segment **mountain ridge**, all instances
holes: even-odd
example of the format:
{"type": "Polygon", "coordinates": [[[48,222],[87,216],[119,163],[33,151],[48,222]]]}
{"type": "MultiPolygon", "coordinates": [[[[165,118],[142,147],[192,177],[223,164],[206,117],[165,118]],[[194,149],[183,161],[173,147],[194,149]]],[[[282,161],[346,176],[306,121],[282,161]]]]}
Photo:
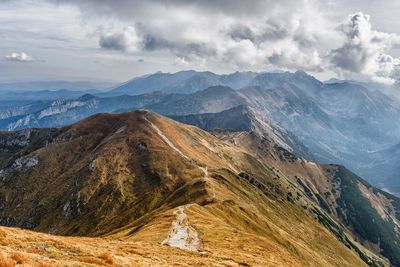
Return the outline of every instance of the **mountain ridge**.
{"type": "MultiPolygon", "coordinates": [[[[195,127],[182,124],[144,109],[135,112],[116,114],[98,114],[67,127],[50,130],[28,130],[41,132],[40,142],[30,143],[27,132],[2,133],[2,140],[0,198],[2,202],[0,213],[2,225],[17,226],[56,234],[100,236],[144,243],[165,257],[167,252],[176,253],[176,248],[164,249],[162,243],[168,235],[170,226],[181,206],[193,204],[183,210],[196,230],[207,254],[202,260],[214,262],[221,252],[234,261],[254,265],[264,265],[275,256],[279,263],[306,266],[311,262],[327,266],[339,264],[347,266],[363,266],[362,260],[372,266],[383,266],[386,260],[376,255],[381,251],[368,243],[376,241],[368,236],[355,242],[352,230],[337,215],[335,207],[340,188],[327,173],[333,173],[334,165],[326,167],[297,157],[271,140],[253,132],[220,131],[212,135],[195,127]],[[239,244],[248,243],[245,254],[235,255],[239,244]],[[223,241],[225,236],[231,236],[234,240],[223,241]],[[156,234],[155,229],[162,229],[163,235],[156,234]],[[28,191],[25,187],[26,183],[33,184],[28,191]],[[329,188],[336,188],[336,194],[329,188]],[[251,244],[261,244],[257,248],[251,244]]],[[[378,209],[398,211],[385,196],[376,195],[372,191],[371,196],[381,199],[380,206],[371,209],[364,219],[368,221],[379,220],[378,209]]],[[[386,249],[385,255],[395,264],[398,259],[386,249]]],[[[390,225],[382,224],[377,233],[385,233],[390,225]]],[[[372,203],[359,192],[354,190],[359,198],[372,203]]],[[[397,218],[388,212],[388,220],[397,222],[397,218]]],[[[352,204],[355,198],[348,198],[345,203],[352,204]]],[[[349,215],[346,209],[341,209],[342,214],[349,215]]],[[[384,243],[393,249],[393,243],[384,243]]],[[[7,238],[11,231],[5,229],[7,238]]]]}
{"type": "MultiPolygon", "coordinates": [[[[399,101],[380,91],[369,89],[359,84],[345,83],[323,83],[301,71],[294,73],[236,73],[224,76],[205,72],[200,74],[228,79],[232,78],[237,84],[244,79],[248,83],[255,81],[253,86],[248,86],[238,89],[233,89],[224,85],[213,86],[193,93],[170,93],[159,91],[133,96],[100,97],[92,103],[75,99],[62,102],[57,106],[50,107],[52,102],[38,102],[5,110],[0,112],[0,128],[14,130],[29,127],[61,127],[98,112],[123,112],[140,108],[150,109],[165,115],[172,116],[221,112],[239,105],[248,105],[259,113],[264,122],[284,129],[296,139],[304,144],[318,162],[343,164],[372,183],[398,194],[396,183],[400,178],[395,172],[385,171],[398,169],[398,163],[394,161],[384,169],[385,158],[373,156],[369,151],[382,151],[400,142],[400,124],[397,119],[400,114],[399,101]],[[42,117],[41,113],[44,109],[48,116],[42,117]]],[[[180,72],[184,79],[176,81],[170,72],[166,77],[161,73],[156,74],[164,79],[172,79],[171,83],[185,88],[183,80],[196,74],[197,72],[180,72]]],[[[209,85],[199,83],[198,89],[209,85]]],[[[151,91],[162,88],[149,87],[151,91]]],[[[163,83],[154,82],[154,84],[163,85],[163,83]]],[[[152,76],[145,76],[145,80],[152,76]]]]}

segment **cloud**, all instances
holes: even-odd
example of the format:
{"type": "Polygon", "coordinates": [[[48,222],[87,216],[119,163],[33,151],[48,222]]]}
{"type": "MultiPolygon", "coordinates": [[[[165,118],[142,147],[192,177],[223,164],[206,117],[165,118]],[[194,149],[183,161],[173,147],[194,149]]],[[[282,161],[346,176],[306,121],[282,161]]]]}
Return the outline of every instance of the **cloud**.
{"type": "MultiPolygon", "coordinates": [[[[175,56],[175,63],[190,66],[218,67],[233,70],[263,70],[274,69],[291,70],[302,69],[310,71],[321,72],[333,70],[339,75],[347,78],[366,79],[393,84],[399,72],[399,59],[391,56],[388,52],[394,44],[399,43],[399,35],[373,30],[371,25],[370,16],[361,12],[350,15],[346,21],[338,25],[326,18],[319,8],[322,2],[315,0],[285,0],[277,2],[270,0],[259,1],[255,0],[249,4],[239,0],[193,1],[172,0],[166,5],[163,1],[155,0],[147,3],[121,0],[117,2],[105,0],[91,10],[92,14],[116,16],[124,23],[130,23],[121,30],[116,28],[113,33],[102,34],[99,41],[100,47],[135,54],[146,52],[162,52],[175,56]]],[[[85,1],[85,7],[92,1],[85,1]]]]}
{"type": "Polygon", "coordinates": [[[120,32],[114,33],[107,33],[100,36],[99,43],[100,47],[111,50],[118,50],[130,53],[133,53],[142,50],[143,41],[140,36],[138,36],[136,29],[132,26],[128,26],[120,32]]]}
{"type": "MultiPolygon", "coordinates": [[[[163,0],[151,0],[147,1],[135,0],[44,0],[38,1],[40,9],[29,4],[31,0],[21,0],[18,11],[31,8],[28,13],[34,15],[26,25],[17,21],[10,23],[10,18],[5,18],[0,28],[10,25],[3,31],[5,38],[14,38],[16,43],[19,39],[30,35],[24,32],[40,33],[40,40],[32,40],[27,46],[31,50],[43,46],[60,48],[54,52],[67,59],[67,52],[75,54],[79,53],[84,57],[95,56],[115,60],[115,64],[126,55],[135,55],[128,59],[142,58],[149,62],[149,71],[160,69],[171,71],[182,67],[224,72],[240,70],[265,71],[272,70],[302,70],[331,74],[333,70],[339,76],[377,80],[385,82],[393,82],[399,74],[399,59],[392,55],[391,47],[397,44],[398,35],[373,30],[369,16],[362,13],[353,14],[344,22],[336,22],[344,16],[335,11],[335,17],[329,12],[332,7],[323,0],[212,0],[171,0],[167,2],[163,0]],[[68,43],[51,41],[43,28],[48,29],[47,25],[54,25],[51,29],[52,35],[64,36],[68,43]],[[40,21],[41,13],[54,14],[50,20],[40,21]],[[14,36],[14,27],[19,28],[20,35],[14,36]],[[61,27],[66,20],[68,27],[61,27]],[[41,28],[40,22],[46,26],[41,28]]],[[[10,0],[7,5],[10,11],[17,6],[10,0]]],[[[346,5],[344,1],[336,1],[340,7],[346,5]]],[[[16,46],[10,41],[8,47],[16,46]]],[[[20,19],[27,16],[24,12],[20,19]]]]}
{"type": "Polygon", "coordinates": [[[14,52],[9,55],[4,56],[5,59],[9,61],[26,62],[30,62],[36,60],[33,57],[23,52],[20,53],[14,52]]]}
{"type": "MultiPolygon", "coordinates": [[[[138,0],[87,0],[83,1],[79,0],[46,0],[49,2],[60,4],[73,4],[79,6],[85,15],[103,15],[116,16],[123,19],[131,19],[133,16],[141,18],[157,13],[159,17],[168,16],[172,18],[177,14],[177,10],[193,11],[199,15],[206,14],[215,14],[227,16],[242,17],[247,17],[248,15],[259,16],[270,10],[275,9],[277,5],[275,0],[250,0],[246,3],[241,0],[193,0],[189,1],[185,0],[170,0],[167,2],[164,0],[152,0],[148,1],[138,0]],[[170,11],[170,13],[163,13],[159,11],[170,11]]],[[[300,2],[309,2],[310,0],[305,1],[301,0],[297,1],[293,0],[281,0],[281,6],[285,9],[295,9],[296,7],[290,4],[300,2]]],[[[158,19],[157,17],[149,18],[149,20],[158,19]]]]}
{"type": "Polygon", "coordinates": [[[87,19],[92,16],[104,18],[104,16],[118,19],[119,23],[111,23],[105,26],[109,30],[99,33],[99,46],[104,49],[142,56],[143,53],[156,52],[174,56],[175,63],[195,67],[202,66],[210,69],[221,68],[229,70],[241,70],[295,69],[316,70],[320,69],[321,53],[337,34],[334,27],[329,27],[321,14],[316,9],[315,0],[283,0],[278,3],[271,0],[253,1],[249,4],[238,0],[196,1],[181,1],[177,0],[169,1],[167,6],[164,1],[155,0],[147,2],[125,1],[88,1],[70,1],[80,6],[87,19]]]}
{"type": "Polygon", "coordinates": [[[398,77],[398,73],[400,69],[400,59],[388,55],[387,52],[394,44],[400,43],[400,36],[393,34],[372,30],[370,15],[359,12],[349,16],[348,20],[339,26],[338,30],[344,35],[345,40],[342,46],[331,51],[330,58],[332,64],[335,71],[345,76],[363,76],[368,77],[372,80],[385,83],[394,83],[398,77]]]}

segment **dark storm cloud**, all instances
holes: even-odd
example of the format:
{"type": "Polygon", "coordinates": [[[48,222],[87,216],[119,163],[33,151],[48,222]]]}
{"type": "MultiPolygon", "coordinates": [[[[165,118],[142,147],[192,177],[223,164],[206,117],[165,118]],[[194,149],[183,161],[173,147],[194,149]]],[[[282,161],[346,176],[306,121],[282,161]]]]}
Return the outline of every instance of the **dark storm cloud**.
{"type": "Polygon", "coordinates": [[[256,38],[255,34],[250,27],[243,25],[238,24],[238,25],[233,26],[229,33],[230,37],[234,40],[249,40],[253,42],[257,41],[256,40],[256,38]]]}
{"type": "Polygon", "coordinates": [[[127,51],[126,42],[126,41],[123,34],[110,34],[112,35],[104,36],[100,36],[99,43],[100,47],[104,48],[105,49],[116,50],[127,51]]]}
{"type": "Polygon", "coordinates": [[[145,29],[142,26],[137,28],[132,26],[124,28],[122,32],[104,34],[100,36],[99,43],[100,47],[105,49],[121,51],[129,53],[136,53],[140,51],[145,51],[150,52],[158,50],[164,50],[174,54],[178,57],[187,61],[202,57],[208,57],[214,55],[216,55],[217,51],[209,46],[209,44],[198,42],[176,42],[173,40],[168,40],[161,37],[146,33],[145,29]]]}

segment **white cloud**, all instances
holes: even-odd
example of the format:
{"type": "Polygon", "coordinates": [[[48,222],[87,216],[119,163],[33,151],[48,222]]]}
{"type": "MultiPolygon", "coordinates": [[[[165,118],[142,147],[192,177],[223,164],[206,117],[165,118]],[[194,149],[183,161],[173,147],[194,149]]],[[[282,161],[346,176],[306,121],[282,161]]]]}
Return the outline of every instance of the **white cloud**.
{"type": "Polygon", "coordinates": [[[133,4],[129,1],[120,1],[115,6],[115,2],[105,1],[92,12],[97,14],[117,16],[122,23],[130,23],[122,31],[117,28],[114,33],[100,35],[100,47],[136,54],[147,52],[162,51],[175,56],[175,62],[186,67],[222,68],[228,70],[254,70],[258,71],[273,69],[292,70],[301,69],[317,72],[335,71],[338,75],[346,78],[365,79],[388,83],[394,82],[399,71],[399,60],[388,53],[392,46],[399,42],[399,35],[373,30],[371,25],[370,16],[360,12],[349,16],[348,20],[340,24],[329,20],[320,9],[321,2],[316,0],[286,0],[278,2],[272,1],[251,1],[251,4],[244,4],[240,1],[230,1],[229,3],[224,0],[212,1],[173,1],[166,5],[156,0],[146,4],[138,4],[134,10],[128,7],[133,4]]]}
{"type": "Polygon", "coordinates": [[[344,35],[345,40],[342,46],[333,50],[330,55],[334,70],[344,76],[351,76],[365,77],[375,81],[386,83],[394,83],[398,77],[396,77],[400,68],[400,59],[388,55],[387,52],[394,44],[400,43],[400,36],[383,32],[373,30],[371,24],[370,15],[359,12],[349,16],[348,20],[344,23],[340,25],[339,30],[344,35]]]}
{"type": "MultiPolygon", "coordinates": [[[[344,14],[331,10],[337,10],[347,4],[341,0],[330,1],[338,4],[333,5],[321,0],[212,0],[195,0],[191,1],[173,0],[166,2],[162,0],[143,1],[139,0],[37,0],[33,6],[31,0],[7,1],[6,5],[0,1],[0,40],[2,44],[0,52],[5,53],[11,49],[24,51],[28,50],[46,61],[43,67],[51,64],[60,65],[68,71],[82,73],[96,70],[101,75],[122,75],[120,70],[117,74],[111,74],[104,64],[89,65],[88,62],[96,61],[116,65],[130,60],[138,64],[137,57],[146,61],[146,71],[173,71],[184,68],[188,68],[224,72],[240,70],[266,71],[271,70],[294,70],[301,69],[311,72],[331,75],[332,71],[347,78],[360,78],[391,82],[397,78],[399,61],[390,48],[397,43],[398,35],[373,30],[369,16],[362,13],[341,23],[344,14]],[[76,66],[74,57],[83,59],[79,71],[76,66]]],[[[144,67],[134,69],[125,64],[120,66],[126,78],[144,67]]],[[[362,0],[351,0],[351,5],[362,0]]],[[[346,10],[352,10],[351,6],[346,6],[346,10]]]]}
{"type": "Polygon", "coordinates": [[[145,4],[141,2],[136,5],[131,1],[103,1],[99,3],[93,4],[93,8],[89,8],[90,1],[80,4],[76,2],[86,13],[88,18],[93,17],[111,16],[119,19],[119,25],[126,24],[122,28],[110,26],[108,31],[99,35],[99,44],[101,48],[121,51],[126,53],[139,55],[149,52],[161,52],[175,56],[175,63],[194,68],[200,66],[211,69],[242,70],[295,69],[320,70],[322,60],[321,55],[338,35],[333,27],[328,23],[317,9],[316,2],[311,0],[285,0],[278,3],[272,0],[258,1],[253,1],[249,4],[245,4],[241,1],[190,1],[172,1],[167,5],[161,1],[152,1],[145,4]]]}
{"type": "Polygon", "coordinates": [[[4,58],[7,60],[11,61],[24,62],[28,62],[36,60],[31,56],[23,52],[20,53],[14,52],[9,55],[6,55],[4,58]]]}

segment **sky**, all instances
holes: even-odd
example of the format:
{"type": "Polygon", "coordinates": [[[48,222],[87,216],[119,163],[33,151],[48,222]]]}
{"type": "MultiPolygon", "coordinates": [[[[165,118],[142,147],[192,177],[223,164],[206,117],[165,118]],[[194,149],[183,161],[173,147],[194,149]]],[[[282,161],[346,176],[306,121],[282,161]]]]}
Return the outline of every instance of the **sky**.
{"type": "Polygon", "coordinates": [[[397,18],[400,11],[400,0],[254,0],[149,0],[145,1],[131,0],[0,0],[0,81],[67,80],[125,81],[133,77],[158,71],[171,72],[189,69],[227,73],[238,71],[295,71],[301,69],[323,80],[332,77],[343,79],[364,80],[392,84],[400,79],[400,22],[397,18]]]}

